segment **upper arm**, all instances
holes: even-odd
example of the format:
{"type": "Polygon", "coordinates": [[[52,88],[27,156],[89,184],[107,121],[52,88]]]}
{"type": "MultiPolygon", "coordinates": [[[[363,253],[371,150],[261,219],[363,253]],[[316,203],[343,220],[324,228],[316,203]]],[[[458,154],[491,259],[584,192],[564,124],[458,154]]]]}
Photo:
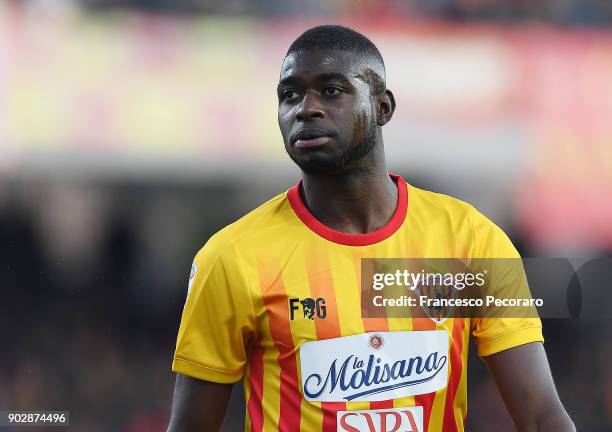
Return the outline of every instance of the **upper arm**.
{"type": "Polygon", "coordinates": [[[225,244],[214,236],[196,256],[186,302],[183,310],[172,368],[176,372],[206,381],[229,384],[240,380],[247,362],[249,346],[254,338],[256,331],[255,318],[251,301],[249,281],[243,260],[241,260],[233,246],[225,244]]]}
{"type": "MultiPolygon", "coordinates": [[[[519,431],[571,431],[575,430],[558,397],[552,378],[543,344],[541,322],[535,310],[523,309],[513,311],[509,308],[500,314],[496,313],[482,316],[471,320],[471,328],[476,340],[479,355],[483,358],[519,431]]],[[[474,258],[491,259],[488,277],[490,281],[488,293],[501,298],[525,298],[530,296],[520,256],[504,232],[480,213],[473,212],[471,222],[474,232],[474,258]]]]}
{"type": "Polygon", "coordinates": [[[177,373],[170,424],[167,432],[207,432],[218,431],[222,423],[232,388],[231,384],[221,384],[197,379],[177,373]]]}
{"type": "MultiPolygon", "coordinates": [[[[527,280],[520,255],[504,232],[480,213],[476,212],[472,215],[471,223],[474,231],[474,255],[471,266],[485,273],[487,283],[480,294],[483,298],[487,295],[492,295],[499,299],[519,299],[531,297],[527,280]]],[[[484,357],[525,344],[533,342],[543,342],[542,326],[535,307],[491,307],[487,306],[479,310],[477,316],[470,318],[470,325],[476,344],[479,356],[484,357]]]]}
{"type": "Polygon", "coordinates": [[[256,326],[245,265],[232,246],[214,236],[196,256],[190,278],[188,293],[181,320],[172,367],[177,374],[171,420],[169,431],[175,432],[204,431],[217,431],[222,422],[233,383],[241,379],[247,362],[249,346],[256,332],[256,326]]]}
{"type": "Polygon", "coordinates": [[[535,342],[502,351],[483,358],[519,431],[574,431],[575,429],[557,394],[549,367],[547,358],[542,344],[535,342]]]}

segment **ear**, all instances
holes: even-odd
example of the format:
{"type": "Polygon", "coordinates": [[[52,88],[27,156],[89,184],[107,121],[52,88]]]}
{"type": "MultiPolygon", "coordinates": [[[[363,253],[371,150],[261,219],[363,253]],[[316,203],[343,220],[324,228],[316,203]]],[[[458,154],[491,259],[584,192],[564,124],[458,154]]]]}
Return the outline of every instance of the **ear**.
{"type": "Polygon", "coordinates": [[[384,125],[390,121],[396,108],[396,104],[395,99],[393,93],[389,89],[385,89],[385,91],[381,94],[376,96],[377,118],[377,123],[380,127],[384,125]]]}

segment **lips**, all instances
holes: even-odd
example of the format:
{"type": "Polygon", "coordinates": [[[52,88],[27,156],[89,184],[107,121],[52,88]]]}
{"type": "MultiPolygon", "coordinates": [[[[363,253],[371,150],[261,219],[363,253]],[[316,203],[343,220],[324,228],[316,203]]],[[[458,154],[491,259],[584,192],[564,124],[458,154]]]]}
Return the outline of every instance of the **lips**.
{"type": "Polygon", "coordinates": [[[325,144],[332,138],[332,134],[328,132],[319,130],[300,130],[291,137],[291,141],[294,146],[298,148],[308,148],[321,146],[325,144]]]}

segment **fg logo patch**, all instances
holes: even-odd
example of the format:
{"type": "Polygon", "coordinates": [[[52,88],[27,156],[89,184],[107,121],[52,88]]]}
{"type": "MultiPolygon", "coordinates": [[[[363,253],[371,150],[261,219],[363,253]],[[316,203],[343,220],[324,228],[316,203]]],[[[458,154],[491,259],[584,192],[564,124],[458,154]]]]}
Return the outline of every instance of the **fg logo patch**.
{"type": "Polygon", "coordinates": [[[324,298],[319,298],[315,299],[311,298],[306,298],[302,299],[296,298],[289,298],[290,319],[294,320],[295,316],[295,312],[301,308],[303,313],[303,317],[313,320],[315,316],[319,319],[325,319],[327,315],[327,309],[324,298]]]}

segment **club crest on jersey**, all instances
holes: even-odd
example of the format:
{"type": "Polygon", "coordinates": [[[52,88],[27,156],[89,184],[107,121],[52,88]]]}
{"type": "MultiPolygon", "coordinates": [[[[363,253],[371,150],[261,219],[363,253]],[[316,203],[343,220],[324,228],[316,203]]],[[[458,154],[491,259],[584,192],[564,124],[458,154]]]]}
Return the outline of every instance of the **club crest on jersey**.
{"type": "Polygon", "coordinates": [[[322,402],[378,401],[434,392],[447,386],[449,337],[447,330],[434,330],[432,331],[408,331],[367,333],[303,343],[300,349],[300,357],[303,394],[306,400],[322,402]]]}
{"type": "MultiPolygon", "coordinates": [[[[440,285],[436,285],[424,286],[422,283],[416,286],[416,293],[420,296],[424,296],[431,299],[448,299],[457,297],[457,290],[452,287],[440,285]]],[[[428,317],[437,324],[441,324],[446,321],[453,311],[453,307],[449,306],[421,306],[421,308],[428,317]]]]}

